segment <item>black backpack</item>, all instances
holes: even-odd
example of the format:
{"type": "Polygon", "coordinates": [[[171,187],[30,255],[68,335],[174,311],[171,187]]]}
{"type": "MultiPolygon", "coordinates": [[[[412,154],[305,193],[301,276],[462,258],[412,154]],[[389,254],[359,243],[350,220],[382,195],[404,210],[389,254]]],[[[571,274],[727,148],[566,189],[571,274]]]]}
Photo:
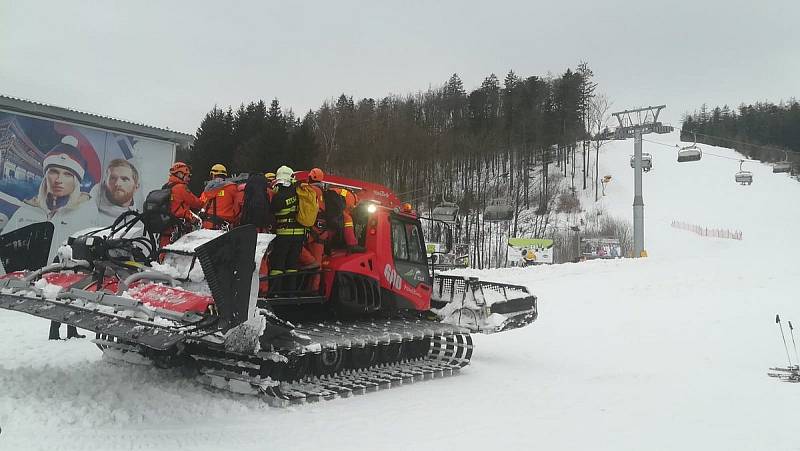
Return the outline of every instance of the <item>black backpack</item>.
{"type": "Polygon", "coordinates": [[[244,191],[242,208],[240,220],[240,225],[251,224],[263,229],[268,228],[274,221],[267,193],[267,182],[264,176],[260,172],[250,176],[247,180],[244,191]]]}
{"type": "Polygon", "coordinates": [[[329,190],[323,190],[323,197],[325,205],[324,216],[327,229],[336,234],[342,232],[344,228],[344,218],[343,213],[345,206],[345,201],[343,197],[335,191],[329,190]]]}
{"type": "Polygon", "coordinates": [[[143,205],[142,214],[142,219],[147,229],[153,233],[158,233],[163,231],[177,222],[171,211],[171,200],[173,184],[167,184],[161,189],[151,191],[147,196],[143,205]]]}

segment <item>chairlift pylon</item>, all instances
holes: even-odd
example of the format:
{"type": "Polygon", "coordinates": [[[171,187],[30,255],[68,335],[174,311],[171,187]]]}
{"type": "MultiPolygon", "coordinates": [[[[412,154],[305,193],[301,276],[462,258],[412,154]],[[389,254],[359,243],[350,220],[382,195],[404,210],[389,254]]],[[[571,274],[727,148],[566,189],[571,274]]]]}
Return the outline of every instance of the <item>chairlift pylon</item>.
{"type": "Polygon", "coordinates": [[[752,172],[743,170],[742,167],[744,160],[740,160],[739,171],[735,175],[735,182],[744,185],[751,185],[753,181],[753,177],[752,172]]]}
{"type": "Polygon", "coordinates": [[[697,161],[701,160],[702,156],[702,151],[697,145],[696,133],[693,133],[694,138],[694,142],[692,145],[684,147],[680,147],[678,151],[678,162],[686,162],[697,161]]]}
{"type": "MultiPolygon", "coordinates": [[[[652,155],[648,153],[643,153],[641,159],[642,170],[645,172],[649,172],[652,168],[652,155]]],[[[635,157],[633,154],[630,159],[630,164],[631,168],[635,168],[635,157]]]]}

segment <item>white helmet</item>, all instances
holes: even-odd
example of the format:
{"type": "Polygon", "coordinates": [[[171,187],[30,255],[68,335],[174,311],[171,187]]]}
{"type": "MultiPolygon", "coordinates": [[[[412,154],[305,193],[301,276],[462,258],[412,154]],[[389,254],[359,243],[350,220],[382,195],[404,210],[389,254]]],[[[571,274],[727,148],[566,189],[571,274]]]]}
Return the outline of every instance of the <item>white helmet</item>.
{"type": "Polygon", "coordinates": [[[294,171],[289,167],[284,165],[277,169],[275,176],[277,182],[285,186],[291,185],[292,180],[294,171]]]}

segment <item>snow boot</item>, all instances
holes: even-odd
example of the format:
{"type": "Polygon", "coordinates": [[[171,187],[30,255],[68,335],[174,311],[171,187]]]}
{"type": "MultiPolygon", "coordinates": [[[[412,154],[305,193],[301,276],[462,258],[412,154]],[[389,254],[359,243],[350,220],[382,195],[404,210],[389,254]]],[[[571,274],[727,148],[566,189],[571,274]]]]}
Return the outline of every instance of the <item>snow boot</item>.
{"type": "Polygon", "coordinates": [[[50,326],[49,335],[48,339],[51,340],[60,340],[60,335],[59,331],[61,323],[55,321],[51,321],[50,326]]]}
{"type": "Polygon", "coordinates": [[[76,338],[81,339],[86,337],[85,335],[81,334],[78,333],[76,327],[74,326],[68,325],[67,328],[67,339],[74,338],[76,338]]]}

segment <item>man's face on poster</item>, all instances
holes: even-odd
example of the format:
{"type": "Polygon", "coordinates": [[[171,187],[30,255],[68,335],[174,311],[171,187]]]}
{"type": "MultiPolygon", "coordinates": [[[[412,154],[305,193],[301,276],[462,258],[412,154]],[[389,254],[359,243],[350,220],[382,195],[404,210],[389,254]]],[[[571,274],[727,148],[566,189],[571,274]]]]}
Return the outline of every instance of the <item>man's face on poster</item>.
{"type": "Polygon", "coordinates": [[[47,181],[48,193],[56,197],[62,197],[69,196],[76,188],[78,181],[73,172],[65,168],[51,166],[46,173],[47,181]]]}
{"type": "Polygon", "coordinates": [[[139,188],[138,181],[135,180],[132,169],[126,166],[117,166],[108,169],[105,185],[109,200],[113,203],[118,206],[126,207],[131,205],[135,191],[139,188]]]}

